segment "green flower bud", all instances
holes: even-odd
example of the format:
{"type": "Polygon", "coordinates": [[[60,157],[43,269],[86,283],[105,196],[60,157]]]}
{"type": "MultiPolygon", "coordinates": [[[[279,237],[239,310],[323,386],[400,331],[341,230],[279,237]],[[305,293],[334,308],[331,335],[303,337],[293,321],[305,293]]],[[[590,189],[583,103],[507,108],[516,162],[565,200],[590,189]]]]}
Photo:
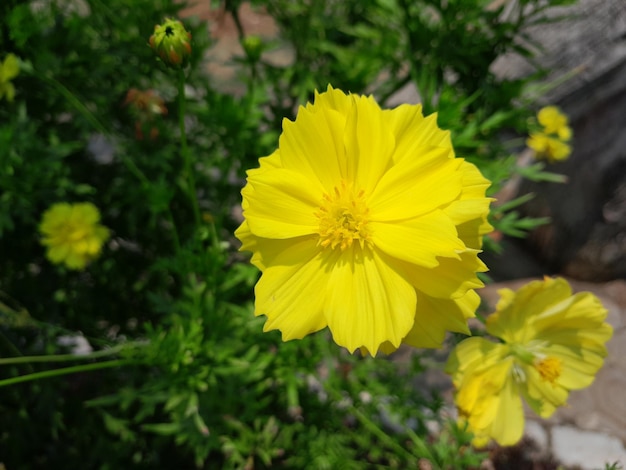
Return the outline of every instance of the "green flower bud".
{"type": "Polygon", "coordinates": [[[167,18],[162,25],[156,25],[153,34],[149,40],[149,45],[153,50],[167,66],[177,69],[185,67],[191,54],[191,35],[180,21],[167,18]]]}
{"type": "Polygon", "coordinates": [[[245,37],[242,41],[242,46],[248,57],[251,61],[256,62],[259,60],[262,53],[264,49],[264,45],[261,38],[255,35],[251,35],[245,37]]]}

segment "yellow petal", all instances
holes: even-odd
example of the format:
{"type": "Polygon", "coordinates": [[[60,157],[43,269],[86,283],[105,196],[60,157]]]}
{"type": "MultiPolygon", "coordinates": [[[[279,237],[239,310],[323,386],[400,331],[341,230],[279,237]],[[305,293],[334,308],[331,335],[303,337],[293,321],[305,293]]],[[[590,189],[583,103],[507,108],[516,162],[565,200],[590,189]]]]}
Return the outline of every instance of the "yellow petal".
{"type": "Polygon", "coordinates": [[[325,312],[329,327],[336,343],[346,348],[351,352],[363,346],[374,356],[383,342],[389,341],[394,347],[398,347],[401,341],[413,325],[416,302],[415,289],[388,266],[374,250],[362,250],[358,247],[340,254],[338,259],[334,260],[328,276],[328,296],[325,312]]]}
{"type": "Polygon", "coordinates": [[[457,171],[462,162],[460,159],[448,159],[450,149],[432,148],[422,148],[416,157],[412,159],[406,159],[389,169],[379,183],[375,190],[369,198],[371,211],[371,219],[380,222],[389,222],[417,217],[428,213],[440,207],[446,206],[453,202],[460,195],[462,175],[457,171]]]}
{"type": "Polygon", "coordinates": [[[466,294],[468,290],[483,287],[482,281],[476,276],[476,272],[485,272],[487,268],[474,251],[458,253],[458,258],[438,258],[439,265],[428,268],[394,259],[393,263],[397,271],[402,273],[405,278],[413,284],[415,288],[430,296],[444,299],[449,298],[455,299],[466,294]]]}
{"type": "Polygon", "coordinates": [[[446,331],[452,331],[466,334],[470,334],[466,318],[473,317],[481,299],[474,291],[470,291],[464,296],[458,299],[439,299],[431,297],[417,291],[417,304],[414,325],[402,342],[411,346],[421,348],[437,348],[441,347],[446,331]]]}
{"type": "Polygon", "coordinates": [[[499,401],[495,417],[489,429],[488,434],[492,436],[495,441],[502,446],[509,446],[517,444],[522,437],[524,429],[524,419],[522,401],[518,390],[512,378],[509,377],[499,396],[499,401]]]}
{"type": "Polygon", "coordinates": [[[316,112],[311,108],[300,108],[295,122],[284,119],[283,124],[283,132],[279,141],[281,164],[284,168],[292,170],[315,177],[324,188],[331,189],[345,177],[345,165],[346,158],[344,144],[344,129],[346,125],[346,116],[328,108],[316,110],[319,106],[315,104],[316,112]]]}
{"type": "Polygon", "coordinates": [[[350,95],[354,103],[348,115],[345,126],[344,146],[346,151],[347,165],[346,180],[351,181],[356,181],[361,188],[368,192],[373,190],[391,165],[391,154],[395,146],[395,141],[388,126],[384,125],[382,113],[377,103],[370,97],[350,95]]]}
{"type": "Polygon", "coordinates": [[[527,365],[522,366],[526,379],[521,385],[524,394],[527,398],[527,402],[536,413],[543,418],[547,418],[553,414],[556,408],[565,404],[569,394],[567,390],[557,383],[552,383],[542,378],[534,366],[527,365]]]}
{"type": "Polygon", "coordinates": [[[458,239],[455,228],[448,217],[442,211],[434,211],[428,214],[418,218],[392,223],[370,222],[373,244],[389,255],[404,261],[428,268],[439,266],[438,256],[460,259],[457,252],[465,250],[463,243],[458,239]]]}
{"type": "Polygon", "coordinates": [[[317,233],[319,228],[319,219],[314,215],[319,208],[324,190],[317,180],[309,180],[300,173],[294,171],[282,169],[277,169],[248,177],[248,183],[242,192],[247,205],[244,211],[244,216],[248,222],[249,228],[254,235],[261,237],[282,239],[317,233]]]}
{"type": "MultiPolygon", "coordinates": [[[[322,311],[327,290],[328,280],[323,273],[322,259],[319,255],[315,257],[315,250],[309,250],[309,254],[314,257],[301,263],[276,264],[267,268],[256,285],[255,292],[256,297],[255,308],[255,315],[267,315],[267,320],[264,326],[264,331],[277,329],[281,331],[283,341],[294,339],[300,339],[309,334],[324,328],[327,324],[322,311]]],[[[278,255],[278,261],[289,260],[289,256],[278,255]]]]}
{"type": "Polygon", "coordinates": [[[100,219],[100,214],[97,208],[93,204],[89,203],[78,203],[73,205],[73,215],[84,224],[96,224],[100,219]]]}
{"type": "Polygon", "coordinates": [[[47,252],[47,257],[52,263],[57,264],[63,262],[70,252],[70,247],[64,244],[64,245],[51,246],[47,252]]]}
{"type": "Polygon", "coordinates": [[[66,266],[70,269],[81,270],[85,268],[89,259],[83,255],[73,251],[69,251],[68,255],[64,261],[66,266]]]}
{"type": "Polygon", "coordinates": [[[422,116],[422,109],[421,105],[412,105],[404,104],[392,110],[383,110],[383,117],[391,127],[396,138],[396,144],[393,158],[396,163],[406,159],[410,160],[420,158],[421,152],[415,151],[419,149],[438,147],[450,149],[449,159],[454,157],[449,131],[444,131],[437,126],[437,114],[432,114],[426,117],[422,116]]]}
{"type": "Polygon", "coordinates": [[[487,363],[468,371],[459,384],[455,399],[461,414],[466,417],[470,429],[478,436],[488,436],[494,439],[502,445],[513,445],[522,437],[524,423],[521,399],[511,372],[514,360],[510,357],[493,363],[492,358],[497,358],[500,348],[492,348],[492,352],[481,362],[487,363]]]}
{"type": "Polygon", "coordinates": [[[558,311],[564,308],[570,300],[571,289],[568,283],[562,279],[554,279],[546,278],[545,280],[533,281],[523,286],[514,293],[507,291],[503,292],[505,298],[497,306],[497,312],[487,319],[487,331],[494,336],[499,337],[510,343],[516,343],[525,344],[536,336],[537,330],[533,325],[532,321],[543,312],[558,311]]]}
{"type": "Polygon", "coordinates": [[[3,63],[0,68],[0,78],[5,81],[11,80],[19,74],[19,62],[16,56],[10,53],[6,57],[3,63]]]}
{"type": "Polygon", "coordinates": [[[347,95],[342,91],[338,89],[335,89],[329,84],[325,92],[319,93],[316,89],[315,95],[314,105],[310,104],[307,104],[307,108],[314,112],[325,108],[329,108],[338,112],[343,115],[347,116],[349,110],[353,104],[349,95],[347,95]]]}

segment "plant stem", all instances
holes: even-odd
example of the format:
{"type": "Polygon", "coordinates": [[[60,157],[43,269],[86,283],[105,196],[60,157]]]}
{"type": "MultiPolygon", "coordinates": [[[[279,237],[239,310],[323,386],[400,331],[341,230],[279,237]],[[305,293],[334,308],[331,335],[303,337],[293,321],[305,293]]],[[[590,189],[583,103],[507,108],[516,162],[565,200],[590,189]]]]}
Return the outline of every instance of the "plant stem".
{"type": "Polygon", "coordinates": [[[113,360],[109,361],[93,363],[39,372],[24,375],[7,379],[0,380],[0,387],[2,387],[35,380],[76,373],[84,372],[101,369],[116,367],[134,363],[134,361],[126,360],[113,360]]]}
{"type": "MultiPolygon", "coordinates": [[[[359,410],[351,403],[348,407],[350,411],[366,429],[378,438],[378,439],[397,453],[404,456],[409,462],[416,458],[423,457],[429,460],[433,470],[441,470],[435,459],[429,450],[420,438],[411,430],[407,428],[407,432],[418,449],[419,455],[414,455],[405,449],[396,442],[374,422],[369,417],[359,410]]],[[[341,396],[335,390],[328,390],[336,401],[341,400],[341,396]]]]}
{"type": "Polygon", "coordinates": [[[179,121],[181,145],[181,151],[184,167],[184,175],[186,182],[187,193],[193,210],[196,227],[199,227],[201,223],[201,218],[198,204],[196,187],[195,182],[195,176],[193,172],[191,158],[187,144],[185,124],[185,106],[186,102],[185,95],[185,77],[183,69],[179,70],[178,89],[179,113],[179,121]]]}
{"type": "Polygon", "coordinates": [[[6,358],[0,358],[0,366],[3,365],[27,363],[40,362],[53,362],[76,361],[94,359],[117,354],[124,349],[140,346],[142,343],[126,343],[111,348],[80,355],[72,354],[45,355],[12,357],[6,358]]]}

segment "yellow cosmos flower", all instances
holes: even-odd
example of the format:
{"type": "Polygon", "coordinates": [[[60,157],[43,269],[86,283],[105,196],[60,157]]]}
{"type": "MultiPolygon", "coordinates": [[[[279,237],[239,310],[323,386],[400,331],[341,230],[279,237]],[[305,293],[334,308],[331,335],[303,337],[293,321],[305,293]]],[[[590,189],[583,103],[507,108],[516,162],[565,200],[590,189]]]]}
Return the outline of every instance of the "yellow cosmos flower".
{"type": "Polygon", "coordinates": [[[19,74],[19,63],[17,57],[13,54],[8,54],[5,59],[0,65],[0,101],[4,96],[9,102],[13,101],[15,94],[15,89],[11,81],[14,78],[19,74]]]}
{"type": "Polygon", "coordinates": [[[487,319],[487,332],[505,342],[497,344],[480,337],[467,338],[457,346],[448,360],[447,371],[451,374],[456,390],[455,400],[461,417],[475,436],[474,445],[483,446],[492,438],[502,445],[513,445],[522,437],[524,426],[522,396],[534,411],[543,418],[551,416],[557,407],[565,405],[570,391],[585,388],[591,384],[607,353],[605,345],[612,335],[612,327],[605,322],[607,311],[593,294],[586,292],[573,295],[569,284],[562,278],[553,279],[547,278],[542,281],[534,281],[524,286],[516,292],[506,289],[499,291],[501,297],[494,314],[487,319]]]}
{"type": "Polygon", "coordinates": [[[566,141],[571,139],[572,133],[571,129],[568,125],[568,117],[560,111],[559,107],[553,106],[547,106],[540,110],[537,115],[538,122],[542,125],[546,134],[555,134],[562,140],[566,141]]]}
{"type": "Polygon", "coordinates": [[[46,257],[54,264],[65,264],[67,268],[79,270],[84,269],[87,264],[98,256],[104,243],[109,238],[109,230],[103,226],[99,224],[100,216],[98,209],[91,203],[79,203],[75,204],[63,203],[56,203],[44,213],[39,229],[43,236],[41,243],[47,247],[46,257]]]}
{"type": "Polygon", "coordinates": [[[555,137],[552,137],[543,133],[536,133],[530,135],[526,142],[527,146],[534,150],[536,158],[544,158],[552,163],[567,159],[571,153],[571,146],[555,137]]]}
{"type": "Polygon", "coordinates": [[[252,261],[263,273],[256,287],[255,315],[267,315],[264,331],[280,329],[283,340],[298,339],[328,326],[336,343],[353,352],[357,347],[372,354],[394,351],[402,342],[419,347],[440,347],[446,330],[468,333],[466,318],[473,316],[480,299],[473,289],[483,286],[475,273],[487,270],[478,257],[483,235],[492,229],[486,221],[490,200],[484,196],[489,183],[474,165],[455,157],[449,133],[438,128],[435,115],[423,117],[420,106],[404,105],[392,110],[381,110],[372,97],[348,95],[329,86],[327,92],[316,93],[314,103],[300,108],[294,122],[285,119],[277,151],[260,160],[260,168],[248,171],[247,184],[242,191],[244,221],[236,232],[244,250],[253,252],[252,261]]]}

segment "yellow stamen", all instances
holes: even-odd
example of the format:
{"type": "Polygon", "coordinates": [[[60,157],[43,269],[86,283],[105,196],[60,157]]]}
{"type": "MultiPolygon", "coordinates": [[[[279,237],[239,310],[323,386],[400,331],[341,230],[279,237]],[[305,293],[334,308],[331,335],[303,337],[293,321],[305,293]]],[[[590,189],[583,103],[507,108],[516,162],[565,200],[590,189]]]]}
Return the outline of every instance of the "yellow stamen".
{"type": "Polygon", "coordinates": [[[535,367],[539,373],[541,375],[542,379],[554,384],[556,380],[561,375],[562,371],[562,362],[560,359],[553,357],[545,357],[545,358],[535,363],[535,367]]]}
{"type": "Polygon", "coordinates": [[[333,249],[338,247],[343,251],[352,246],[353,241],[358,241],[362,249],[366,242],[371,244],[371,235],[368,226],[368,216],[369,212],[365,200],[365,194],[363,190],[355,191],[350,183],[342,181],[339,187],[335,187],[331,194],[324,194],[319,211],[315,214],[319,219],[319,240],[318,244],[325,248],[329,247],[333,249]]]}

